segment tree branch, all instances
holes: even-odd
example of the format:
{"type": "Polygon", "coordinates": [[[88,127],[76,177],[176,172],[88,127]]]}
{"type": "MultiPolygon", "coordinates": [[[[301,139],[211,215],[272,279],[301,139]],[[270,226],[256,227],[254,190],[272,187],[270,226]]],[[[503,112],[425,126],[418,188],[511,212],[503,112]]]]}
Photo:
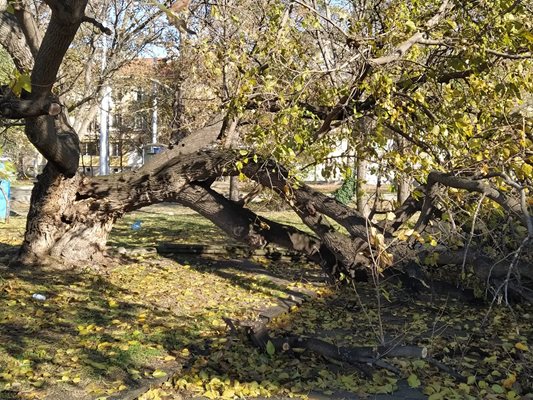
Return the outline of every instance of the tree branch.
{"type": "Polygon", "coordinates": [[[530,222],[528,221],[526,216],[523,213],[521,203],[515,199],[506,195],[488,184],[475,180],[435,171],[432,171],[428,176],[427,187],[429,191],[437,183],[450,187],[466,190],[470,192],[477,192],[483,194],[488,198],[494,201],[502,207],[506,211],[519,217],[526,228],[530,222]]]}
{"type": "Polygon", "coordinates": [[[26,4],[22,1],[18,2],[18,1],[13,3],[14,5],[14,14],[25,37],[28,46],[34,58],[36,57],[42,41],[42,34],[33,16],[26,8],[26,4]]]}
{"type": "Polygon", "coordinates": [[[104,33],[111,36],[112,32],[110,28],[106,27],[101,23],[94,18],[86,15],[82,18],[82,22],[86,22],[91,24],[95,26],[97,28],[103,33],[104,33]]]}
{"type": "Polygon", "coordinates": [[[444,0],[444,1],[438,11],[425,25],[424,32],[417,32],[399,45],[388,55],[369,59],[368,62],[373,65],[384,65],[398,60],[414,45],[427,38],[427,31],[436,26],[445,15],[453,6],[449,6],[449,0],[444,0]]]}
{"type": "Polygon", "coordinates": [[[20,100],[9,97],[0,97],[0,115],[5,118],[10,119],[17,119],[33,117],[44,115],[57,116],[62,110],[60,103],[48,100],[39,100],[35,101],[29,100],[20,100]]]}
{"type": "MultiPolygon", "coordinates": [[[[52,10],[52,15],[44,37],[35,60],[35,65],[32,71],[31,80],[32,87],[31,92],[25,99],[35,102],[42,102],[50,96],[52,88],[57,79],[57,74],[64,57],[72,42],[84,16],[87,0],[74,0],[67,3],[57,0],[48,0],[47,3],[52,10]]],[[[80,152],[78,136],[68,122],[67,116],[63,114],[59,118],[55,119],[48,115],[27,118],[25,133],[29,140],[46,159],[53,164],[58,171],[68,177],[73,177],[77,173],[80,152]]]]}

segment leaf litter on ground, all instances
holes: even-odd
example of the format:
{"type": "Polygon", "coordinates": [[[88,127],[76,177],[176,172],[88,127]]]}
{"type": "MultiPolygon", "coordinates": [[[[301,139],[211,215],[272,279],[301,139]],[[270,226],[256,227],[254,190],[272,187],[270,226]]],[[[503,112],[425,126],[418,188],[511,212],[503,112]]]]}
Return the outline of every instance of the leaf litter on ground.
{"type": "MultiPolygon", "coordinates": [[[[321,275],[316,267],[300,262],[287,263],[256,260],[274,275],[293,280],[293,287],[302,286],[317,293],[317,297],[276,318],[269,326],[272,335],[299,335],[318,338],[339,346],[377,346],[381,339],[426,346],[432,356],[464,376],[464,381],[458,381],[425,360],[388,360],[401,371],[401,377],[385,370],[375,370],[371,379],[365,378],[357,368],[307,352],[291,354],[264,352],[252,346],[245,336],[232,335],[223,319],[254,320],[261,310],[274,304],[291,288],[275,285],[263,276],[232,267],[218,268],[216,260],[163,257],[153,254],[124,257],[101,273],[93,271],[50,273],[36,269],[23,271],[9,269],[5,266],[15,247],[21,244],[24,227],[24,218],[12,218],[8,229],[0,228],[0,246],[9,254],[0,260],[0,397],[15,394],[21,399],[106,399],[148,382],[161,382],[141,396],[140,400],[202,397],[206,398],[305,397],[317,392],[327,396],[337,393],[354,393],[365,396],[371,393],[390,393],[397,390],[401,378],[431,399],[517,399],[533,391],[533,358],[531,350],[533,313],[520,305],[513,309],[494,307],[489,314],[486,306],[475,308],[450,299],[429,299],[407,296],[401,287],[387,285],[388,301],[383,298],[378,309],[375,288],[359,283],[356,292],[350,286],[339,289],[313,284],[304,277],[321,275]],[[34,293],[45,295],[46,301],[31,299],[34,293]]],[[[194,214],[157,209],[153,212],[138,212],[119,222],[110,239],[110,245],[127,247],[154,246],[161,241],[196,243],[227,243],[228,239],[213,225],[194,214]],[[142,219],[142,228],[133,232],[131,223],[142,219]]],[[[286,221],[287,213],[274,213],[268,217],[286,221]]]]}

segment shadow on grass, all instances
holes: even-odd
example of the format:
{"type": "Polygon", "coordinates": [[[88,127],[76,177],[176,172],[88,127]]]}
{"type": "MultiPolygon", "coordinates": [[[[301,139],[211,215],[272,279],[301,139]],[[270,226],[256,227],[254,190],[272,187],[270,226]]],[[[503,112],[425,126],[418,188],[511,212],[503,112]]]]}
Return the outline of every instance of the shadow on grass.
{"type": "Polygon", "coordinates": [[[175,368],[179,360],[165,363],[164,359],[184,347],[184,343],[203,342],[205,338],[200,338],[191,327],[205,322],[201,313],[189,316],[181,315],[176,325],[176,315],[167,309],[142,302],[142,294],[114,284],[104,276],[68,271],[52,271],[48,268],[12,269],[0,264],[0,398],[17,398],[16,392],[34,390],[44,392],[55,389],[59,384],[68,395],[55,394],[53,399],[86,399],[92,397],[87,393],[73,394],[84,386],[95,390],[93,397],[99,397],[139,385],[142,380],[158,378],[153,371],[175,368]],[[40,301],[33,298],[34,293],[45,296],[46,300],[40,301]],[[98,385],[104,387],[108,391],[98,392],[98,385]]]}
{"type": "Polygon", "coordinates": [[[301,297],[303,292],[294,290],[287,286],[300,282],[317,284],[322,286],[327,281],[326,277],[319,268],[306,263],[292,263],[284,261],[280,261],[276,262],[276,268],[267,268],[255,262],[245,259],[215,259],[207,257],[197,256],[186,257],[178,255],[166,254],[161,256],[163,256],[179,263],[186,263],[198,271],[210,273],[222,278],[235,285],[247,291],[269,295],[279,292],[283,298],[289,296],[301,297]]]}

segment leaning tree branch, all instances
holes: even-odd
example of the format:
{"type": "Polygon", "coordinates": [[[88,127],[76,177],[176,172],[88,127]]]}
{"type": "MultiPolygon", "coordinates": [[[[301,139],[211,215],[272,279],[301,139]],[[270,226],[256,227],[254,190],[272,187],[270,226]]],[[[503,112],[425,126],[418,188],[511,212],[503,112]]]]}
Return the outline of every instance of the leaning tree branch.
{"type": "MultiPolygon", "coordinates": [[[[220,227],[232,237],[253,247],[261,247],[270,243],[299,252],[323,267],[325,271],[332,275],[342,271],[352,275],[371,264],[368,246],[373,246],[367,239],[366,221],[354,211],[330,198],[292,180],[281,166],[272,160],[253,160],[252,154],[226,149],[201,150],[191,153],[176,147],[135,171],[119,175],[83,179],[76,194],[78,207],[91,209],[93,213],[99,213],[116,218],[127,212],[147,205],[171,201],[180,203],[195,210],[220,227]],[[291,206],[304,222],[317,234],[318,238],[264,218],[243,207],[237,202],[230,201],[209,187],[209,180],[219,176],[232,176],[242,172],[251,179],[274,191],[291,206]],[[351,238],[335,229],[326,219],[326,215],[337,221],[349,231],[351,238]],[[236,166],[239,161],[244,165],[240,171],[236,166]]],[[[434,249],[430,252],[393,239],[388,236],[386,240],[392,245],[387,249],[393,256],[393,264],[401,264],[403,259],[423,261],[434,252],[439,252],[438,263],[462,265],[465,256],[464,252],[453,253],[446,249],[434,249]]],[[[477,276],[483,278],[489,276],[506,276],[508,265],[504,262],[495,263],[478,249],[473,249],[467,253],[467,262],[474,267],[477,276]]],[[[412,203],[399,210],[395,224],[399,224],[420,207],[420,202],[413,199],[412,203]]],[[[525,277],[531,276],[531,270],[523,273],[525,277]]],[[[430,189],[439,190],[438,185],[433,184],[430,189]]],[[[521,263],[517,268],[522,273],[523,267],[521,263]]],[[[216,138],[216,130],[211,134],[216,138]]],[[[75,213],[70,218],[77,218],[75,213]]]]}
{"type": "Polygon", "coordinates": [[[234,166],[237,155],[235,151],[206,152],[182,155],[167,161],[165,169],[156,164],[152,164],[150,169],[146,168],[119,176],[109,176],[83,180],[77,194],[78,201],[90,204],[99,200],[98,205],[91,205],[94,212],[112,213],[119,216],[147,205],[168,201],[178,202],[198,212],[226,232],[229,236],[254,248],[263,247],[271,243],[304,254],[309,260],[321,265],[326,272],[332,274],[340,256],[331,252],[318,238],[292,227],[269,220],[256,214],[237,203],[226,198],[209,187],[205,182],[215,176],[238,174],[234,166]]]}
{"type": "Polygon", "coordinates": [[[195,183],[183,187],[176,195],[175,200],[184,205],[198,212],[223,230],[233,238],[247,244],[252,248],[264,247],[271,243],[287,249],[296,251],[303,254],[311,261],[321,266],[328,275],[333,275],[336,262],[336,258],[332,252],[316,238],[311,235],[291,226],[275,222],[256,214],[238,203],[228,199],[212,189],[201,184],[195,183]]]}

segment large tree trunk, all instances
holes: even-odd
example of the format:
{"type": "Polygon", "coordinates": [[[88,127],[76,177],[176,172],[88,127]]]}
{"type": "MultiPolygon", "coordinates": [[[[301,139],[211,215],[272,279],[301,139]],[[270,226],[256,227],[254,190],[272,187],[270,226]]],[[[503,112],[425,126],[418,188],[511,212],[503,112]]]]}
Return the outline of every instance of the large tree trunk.
{"type": "Polygon", "coordinates": [[[106,247],[107,238],[117,214],[111,213],[93,212],[91,202],[77,199],[77,195],[82,179],[78,174],[72,178],[66,178],[57,172],[52,165],[48,164],[33,189],[30,208],[28,215],[25,235],[19,259],[25,263],[45,261],[49,256],[70,262],[85,261],[101,261],[106,247]]]}

